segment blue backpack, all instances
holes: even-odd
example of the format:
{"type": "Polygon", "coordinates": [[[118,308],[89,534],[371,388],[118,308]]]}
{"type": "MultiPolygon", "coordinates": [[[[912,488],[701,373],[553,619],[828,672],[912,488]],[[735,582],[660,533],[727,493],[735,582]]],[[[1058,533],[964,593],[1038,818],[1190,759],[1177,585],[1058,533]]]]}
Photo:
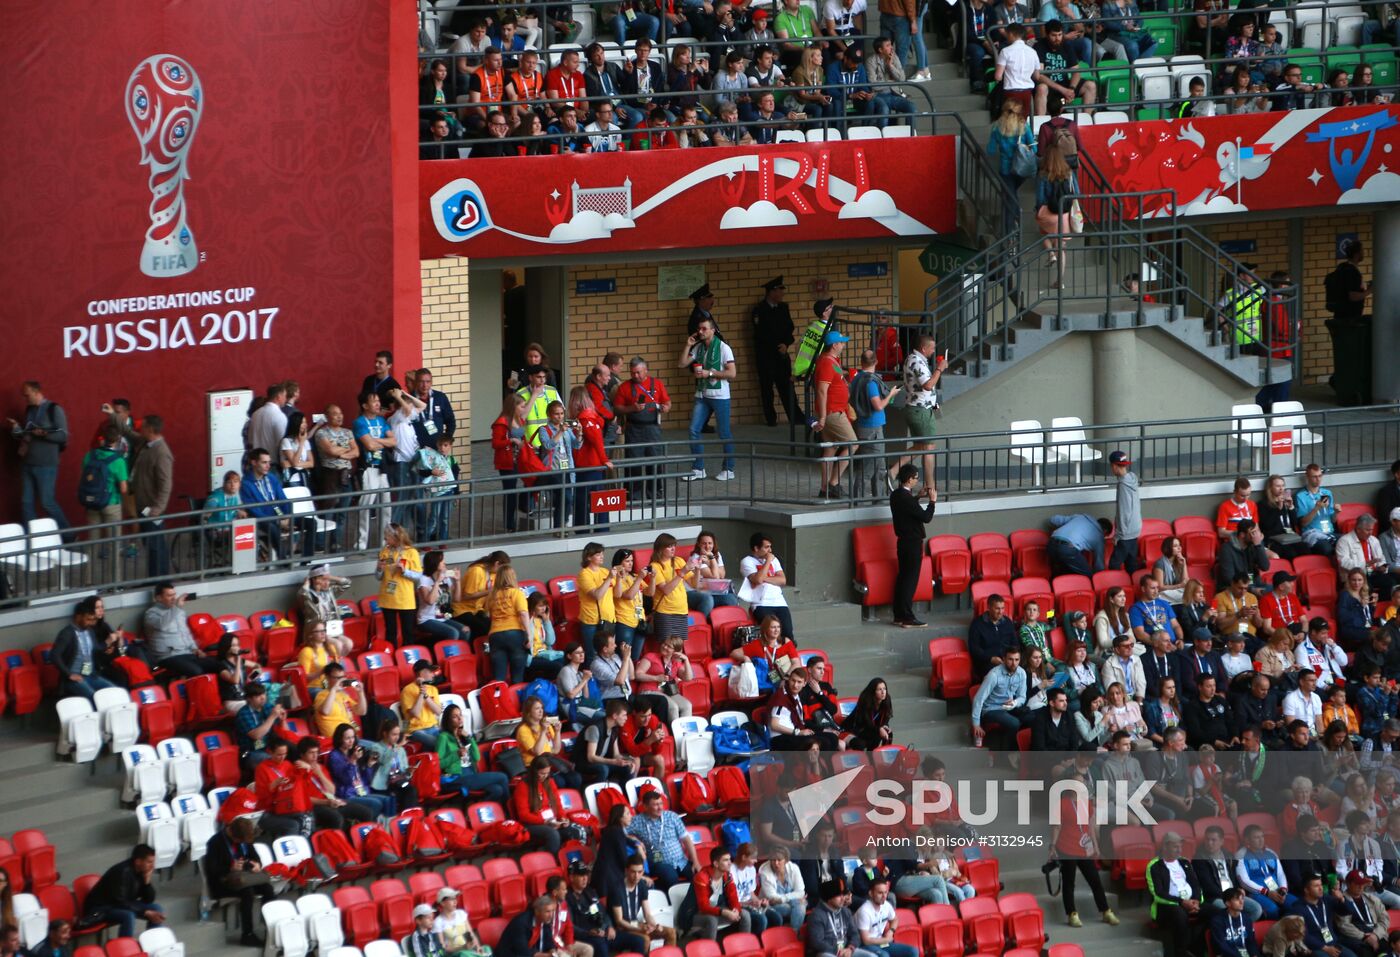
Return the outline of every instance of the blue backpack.
{"type": "Polygon", "coordinates": [[[546,715],[557,715],[559,703],[558,690],[554,684],[542,678],[535,678],[523,689],[522,704],[525,698],[533,696],[541,699],[546,715]]]}
{"type": "Polygon", "coordinates": [[[751,835],[749,821],[742,819],[727,819],[720,826],[720,838],[721,842],[731,854],[737,856],[737,849],[740,844],[751,843],[751,835]]]}

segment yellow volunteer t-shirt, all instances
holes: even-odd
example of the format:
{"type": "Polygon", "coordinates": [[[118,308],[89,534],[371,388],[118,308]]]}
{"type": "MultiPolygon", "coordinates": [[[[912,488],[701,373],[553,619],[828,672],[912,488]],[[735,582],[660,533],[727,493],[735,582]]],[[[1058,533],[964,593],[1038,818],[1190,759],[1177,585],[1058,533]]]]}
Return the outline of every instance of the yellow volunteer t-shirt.
{"type": "MultiPolygon", "coordinates": [[[[468,567],[465,574],[461,590],[463,594],[470,594],[488,591],[490,586],[490,577],[485,567],[479,564],[475,564],[468,567]]],[[[454,601],[451,606],[451,610],[454,617],[466,614],[473,614],[481,612],[485,608],[486,596],[473,600],[454,601]]]]}
{"type": "Polygon", "coordinates": [[[493,600],[489,610],[491,622],[490,634],[494,635],[501,632],[521,629],[521,615],[528,612],[527,597],[523,589],[515,588],[506,594],[493,600]]]}
{"type": "Polygon", "coordinates": [[[380,560],[389,562],[380,581],[378,603],[381,609],[398,610],[412,610],[416,608],[415,586],[412,581],[403,577],[402,569],[422,574],[422,567],[420,555],[414,547],[399,549],[383,549],[379,554],[380,560]]]}
{"type": "MultiPolygon", "coordinates": [[[[310,645],[302,646],[298,654],[298,664],[309,679],[313,670],[324,669],[331,659],[328,647],[324,645],[318,648],[310,645]]],[[[317,678],[317,684],[323,679],[317,678]]]]}
{"type": "MultiPolygon", "coordinates": [[[[642,590],[640,588],[631,600],[617,597],[614,593],[614,607],[617,624],[629,627],[636,628],[640,622],[644,614],[642,590]]],[[[620,585],[616,586],[624,593],[631,588],[636,580],[636,575],[623,574],[620,578],[620,585]]]]}
{"type": "Polygon", "coordinates": [[[420,715],[416,717],[411,715],[411,710],[418,701],[420,693],[424,693],[435,703],[438,699],[438,690],[431,685],[420,688],[417,682],[410,682],[401,692],[401,712],[406,723],[406,734],[438,727],[438,715],[425,705],[420,715]]]}
{"type": "Polygon", "coordinates": [[[331,692],[323,690],[315,695],[313,703],[313,711],[318,733],[321,737],[332,738],[336,728],[343,724],[348,724],[358,727],[351,711],[351,701],[348,694],[342,691],[331,692]],[[320,709],[326,695],[335,693],[335,704],[331,709],[329,714],[323,713],[320,709]]]}
{"type": "Polygon", "coordinates": [[[686,566],[686,562],[678,557],[672,559],[669,567],[665,567],[657,562],[651,562],[656,588],[656,593],[653,599],[653,610],[660,614],[687,615],[689,611],[686,589],[679,586],[663,597],[660,590],[662,586],[668,584],[678,576],[688,577],[680,574],[686,566]]]}
{"type": "Polygon", "coordinates": [[[595,600],[592,593],[602,585],[609,577],[611,570],[605,567],[586,567],[580,570],[577,579],[580,605],[579,620],[581,624],[596,625],[602,621],[615,622],[614,601],[611,588],[606,590],[601,600],[595,600]]]}

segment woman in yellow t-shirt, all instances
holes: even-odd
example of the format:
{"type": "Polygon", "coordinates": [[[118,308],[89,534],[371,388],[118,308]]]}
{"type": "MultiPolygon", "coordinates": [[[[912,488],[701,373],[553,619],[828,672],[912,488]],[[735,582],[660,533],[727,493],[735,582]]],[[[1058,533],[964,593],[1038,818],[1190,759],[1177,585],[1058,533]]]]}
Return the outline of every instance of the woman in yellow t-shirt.
{"type": "Polygon", "coordinates": [[[524,680],[527,661],[527,635],[533,630],[529,618],[527,595],[520,587],[513,567],[506,563],[496,570],[494,584],[485,604],[490,618],[489,651],[495,680],[518,683],[524,680]]]}
{"type": "Polygon", "coordinates": [[[485,610],[486,600],[490,592],[496,569],[510,562],[508,554],[498,549],[470,564],[459,579],[454,582],[451,600],[451,611],[453,618],[470,628],[472,643],[490,632],[490,619],[485,610]]]}
{"type": "Polygon", "coordinates": [[[324,687],[323,672],[331,661],[340,661],[339,648],[328,641],[326,624],[322,621],[316,621],[307,626],[303,634],[303,643],[297,655],[298,664],[305,673],[308,689],[318,689],[324,687]]]}
{"type": "Polygon", "coordinates": [[[616,620],[614,609],[613,587],[616,581],[618,568],[604,566],[604,547],[600,543],[590,542],[582,550],[581,569],[577,577],[577,587],[579,598],[580,639],[586,649],[591,648],[594,636],[602,623],[614,624],[616,620]]]}
{"type": "Polygon", "coordinates": [[[422,571],[421,559],[408,531],[396,522],[385,527],[384,546],[378,554],[377,575],[379,582],[378,603],[383,616],[385,639],[397,649],[401,632],[405,644],[412,643],[416,622],[415,584],[422,571]]]}
{"type": "Polygon", "coordinates": [[[689,610],[685,587],[694,587],[697,577],[695,560],[687,561],[675,556],[677,541],[670,533],[663,533],[655,540],[652,560],[647,571],[647,592],[653,599],[653,631],[659,641],[672,636],[683,638],[687,635],[689,610]]]}
{"type": "Polygon", "coordinates": [[[635,573],[635,554],[631,549],[623,548],[614,553],[612,565],[617,571],[614,581],[613,599],[616,618],[615,637],[619,647],[631,647],[633,661],[639,661],[643,652],[646,633],[645,613],[642,595],[643,576],[635,573]]]}

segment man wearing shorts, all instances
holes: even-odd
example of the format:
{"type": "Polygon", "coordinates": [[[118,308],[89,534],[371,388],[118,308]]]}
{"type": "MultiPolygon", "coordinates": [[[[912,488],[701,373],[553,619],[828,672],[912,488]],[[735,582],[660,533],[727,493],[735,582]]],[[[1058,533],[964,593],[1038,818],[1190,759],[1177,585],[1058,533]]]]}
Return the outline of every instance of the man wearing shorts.
{"type": "MultiPolygon", "coordinates": [[[[935,412],[937,405],[936,385],[947,365],[946,356],[937,358],[931,368],[930,361],[937,349],[933,335],[925,334],[920,336],[917,346],[908,356],[904,364],[905,418],[911,441],[911,451],[923,453],[922,472],[929,488],[936,488],[934,477],[933,439],[936,431],[935,412]]],[[[911,460],[913,456],[906,456],[895,463],[889,475],[889,487],[895,487],[894,473],[900,466],[911,460]]]]}
{"type": "MultiPolygon", "coordinates": [[[[839,360],[850,338],[835,330],[826,332],[823,351],[818,358],[814,372],[815,418],[813,425],[824,445],[821,454],[821,488],[816,497],[824,499],[838,499],[841,495],[841,479],[849,460],[850,445],[846,445],[839,456],[835,443],[855,443],[856,437],[849,411],[849,388],[839,360]]],[[[827,298],[814,303],[814,313],[828,324],[834,300],[827,298]]]]}
{"type": "Polygon", "coordinates": [[[1032,47],[1042,63],[1034,92],[1036,114],[1058,116],[1065,104],[1080,96],[1086,106],[1096,103],[1097,84],[1091,79],[1082,79],[1076,65],[1082,57],[1066,39],[1062,22],[1056,19],[1046,22],[1044,37],[1032,47]]]}

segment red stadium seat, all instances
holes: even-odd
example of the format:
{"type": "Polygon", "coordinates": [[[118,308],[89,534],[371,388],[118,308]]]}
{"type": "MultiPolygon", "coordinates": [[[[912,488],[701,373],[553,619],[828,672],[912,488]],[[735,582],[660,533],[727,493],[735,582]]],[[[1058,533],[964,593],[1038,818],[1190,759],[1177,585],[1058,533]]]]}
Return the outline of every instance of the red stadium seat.
{"type": "Polygon", "coordinates": [[[925,942],[925,951],[931,951],[937,957],[960,957],[965,951],[965,932],[961,920],[955,917],[926,925],[925,942]]]}
{"type": "Polygon", "coordinates": [[[564,876],[564,870],[553,855],[545,851],[532,851],[522,855],[520,862],[520,871],[526,878],[530,888],[529,892],[532,898],[544,895],[546,891],[546,883],[551,876],[564,876]]]}
{"type": "Polygon", "coordinates": [[[968,543],[972,556],[972,570],[975,578],[980,579],[1009,580],[1012,576],[1012,554],[1010,544],[1005,536],[994,533],[980,533],[970,536],[968,543]]]}
{"type": "Polygon", "coordinates": [[[955,637],[943,637],[929,640],[928,647],[931,665],[930,684],[930,694],[947,700],[966,698],[972,682],[972,659],[962,638],[955,637]]]}
{"type": "Polygon", "coordinates": [[[855,581],[865,586],[866,591],[860,603],[867,608],[892,604],[897,564],[895,554],[895,538],[891,524],[883,524],[856,528],[851,530],[855,576],[855,581]]]}
{"type": "Polygon", "coordinates": [[[369,621],[369,640],[373,642],[384,634],[383,617],[378,605],[377,596],[371,595],[362,599],[359,606],[361,615],[369,621]]]}
{"type": "MultiPolygon", "coordinates": [[[[1359,517],[1364,514],[1376,518],[1375,512],[1372,506],[1362,503],[1343,503],[1337,506],[1336,522],[1338,533],[1344,535],[1350,533],[1354,528],[1359,517]]],[[[1380,527],[1385,529],[1389,524],[1389,515],[1382,521],[1377,520],[1380,527]]]]}
{"type": "Polygon", "coordinates": [[[0,652],[0,662],[3,662],[7,696],[13,713],[18,717],[30,714],[37,710],[42,698],[42,687],[40,669],[33,664],[27,652],[16,649],[0,652]]]}
{"type": "Polygon", "coordinates": [[[1000,915],[984,914],[964,923],[975,954],[996,955],[1002,954],[1005,947],[1005,935],[1003,919],[1000,915]]]}
{"type": "Polygon", "coordinates": [[[972,596],[974,613],[979,615],[985,613],[988,598],[993,594],[998,594],[1009,598],[1011,589],[1010,584],[1002,579],[997,581],[977,581],[972,584],[972,596]]]}
{"type": "Polygon", "coordinates": [[[399,703],[401,687],[398,667],[391,655],[379,652],[368,652],[359,656],[359,663],[365,687],[373,700],[386,707],[399,703]]]}
{"type": "Polygon", "coordinates": [[[1033,910],[1024,910],[1008,916],[1006,923],[1011,938],[1017,947],[1026,949],[1032,953],[1038,954],[1045,943],[1046,937],[1043,914],[1038,907],[1033,910]]]}
{"type": "Polygon", "coordinates": [[[401,687],[413,681],[414,677],[414,666],[419,659],[427,659],[430,663],[434,661],[433,653],[428,647],[421,645],[403,645],[394,652],[394,660],[397,667],[401,687]]]}
{"type": "Polygon", "coordinates": [[[1001,889],[999,863],[995,858],[983,857],[976,860],[968,861],[962,870],[975,890],[978,898],[989,899],[996,899],[1001,889]]]}
{"type": "Polygon", "coordinates": [[[685,957],[721,957],[723,952],[720,943],[710,940],[701,939],[689,941],[685,946],[685,957]]]}
{"type": "MultiPolygon", "coordinates": [[[[1054,944],[1050,946],[1047,957],[1085,957],[1082,947],[1078,944],[1065,942],[1054,944]]],[[[1256,931],[1258,928],[1258,923],[1256,923],[1256,931]]]]}
{"type": "MultiPolygon", "coordinates": [[[[795,930],[786,926],[767,928],[761,936],[761,942],[767,957],[804,957],[805,949],[795,930]]],[[[657,957],[659,950],[652,950],[652,957],[657,957]]]]}
{"type": "Polygon", "coordinates": [[[1096,599],[1096,606],[1103,609],[1106,605],[1108,589],[1119,586],[1129,592],[1129,606],[1135,598],[1131,595],[1132,583],[1130,576],[1126,572],[1119,570],[1105,570],[1094,573],[1091,580],[1096,599]]]}
{"type": "Polygon", "coordinates": [[[1337,571],[1331,559],[1325,556],[1303,555],[1294,559],[1294,566],[1302,596],[1309,606],[1318,605],[1334,610],[1338,597],[1338,578],[1337,571]]]}
{"type": "Polygon", "coordinates": [[[1170,522],[1160,519],[1150,519],[1144,518],[1142,523],[1143,527],[1138,539],[1139,558],[1149,568],[1161,554],[1161,542],[1174,533],[1170,522]]]}
{"type": "Polygon", "coordinates": [[[434,648],[441,668],[443,681],[439,689],[464,696],[478,686],[477,672],[478,662],[470,647],[465,641],[440,641],[434,648]]]}
{"type": "Polygon", "coordinates": [[[1095,591],[1092,580],[1088,577],[1079,575],[1061,575],[1055,577],[1051,582],[1055,600],[1055,610],[1062,626],[1068,620],[1069,612],[1082,611],[1091,622],[1096,610],[1095,591]]]}
{"type": "Polygon", "coordinates": [[[933,564],[933,574],[939,584],[939,591],[945,595],[960,595],[968,589],[972,579],[972,557],[966,541],[960,536],[946,534],[931,536],[927,543],[927,550],[933,564]]]}
{"type": "Polygon", "coordinates": [[[43,694],[47,696],[54,696],[57,692],[61,676],[57,668],[51,661],[52,643],[46,643],[35,646],[31,651],[31,662],[39,671],[43,694]]]}
{"type": "Polygon", "coordinates": [[[523,911],[529,904],[527,877],[521,873],[515,860],[508,858],[492,858],[484,861],[482,865],[482,873],[492,899],[499,913],[503,914],[513,914],[523,911]]]}
{"type": "Polygon", "coordinates": [[[113,938],[104,944],[104,951],[107,957],[143,957],[138,940],[134,938],[113,938]]]}
{"type": "Polygon", "coordinates": [[[15,852],[21,856],[26,885],[30,893],[38,893],[39,890],[56,884],[59,878],[56,861],[56,850],[42,830],[34,829],[25,829],[13,833],[12,842],[15,852]]]}
{"type": "Polygon", "coordinates": [[[1025,606],[1033,600],[1039,606],[1042,622],[1046,621],[1054,607],[1054,593],[1050,582],[1044,578],[1021,577],[1011,581],[1013,616],[1018,619],[1022,616],[1025,606]]]}
{"type": "Polygon", "coordinates": [[[764,949],[759,937],[750,933],[731,933],[722,940],[722,949],[725,957],[765,957],[764,949]]]}
{"type": "Polygon", "coordinates": [[[466,910],[473,925],[479,926],[481,921],[490,916],[490,902],[488,889],[480,870],[476,865],[464,864],[447,868],[444,874],[446,884],[456,889],[461,896],[461,906],[466,910]]]}
{"type": "Polygon", "coordinates": [[[426,871],[409,875],[409,891],[413,898],[415,904],[436,904],[436,896],[438,891],[447,885],[443,876],[434,871],[426,871]]]}
{"type": "Polygon", "coordinates": [[[176,725],[174,705],[168,700],[165,690],[157,685],[149,685],[130,692],[132,700],[138,707],[138,720],[141,728],[143,741],[153,746],[175,735],[176,725]]]}
{"type": "MultiPolygon", "coordinates": [[[[1212,519],[1199,516],[1182,516],[1173,523],[1174,534],[1181,539],[1188,564],[1213,564],[1219,543],[1219,535],[1212,519]]],[[[1151,561],[1155,562],[1157,556],[1153,556],[1151,561]]]]}
{"type": "Polygon", "coordinates": [[[353,886],[336,889],[332,896],[335,905],[341,912],[342,924],[347,944],[362,948],[371,941],[380,938],[380,924],[377,906],[365,888],[353,886]]]}
{"type": "Polygon", "coordinates": [[[295,658],[298,650],[297,646],[298,640],[297,629],[293,627],[274,627],[262,633],[260,644],[263,663],[270,668],[277,669],[295,658]]]}
{"type": "Polygon", "coordinates": [[[202,755],[202,773],[206,786],[219,787],[237,787],[241,777],[238,749],[227,733],[220,731],[203,731],[195,736],[196,749],[202,755]]]}
{"type": "Polygon", "coordinates": [[[1214,825],[1220,827],[1224,833],[1224,846],[1231,855],[1236,853],[1240,844],[1235,822],[1227,817],[1217,816],[1200,818],[1193,822],[1193,828],[1198,846],[1204,841],[1207,829],[1214,825]]]}
{"type": "Polygon", "coordinates": [[[371,898],[378,906],[378,914],[381,926],[390,937],[397,939],[405,936],[412,931],[414,924],[412,915],[413,899],[401,881],[394,879],[382,879],[372,882],[369,889],[371,898]]]}
{"type": "Polygon", "coordinates": [[[1047,552],[1049,537],[1048,533],[1037,529],[1024,529],[1011,532],[1008,539],[1013,555],[1013,563],[1019,575],[1047,579],[1053,576],[1047,552]]]}

